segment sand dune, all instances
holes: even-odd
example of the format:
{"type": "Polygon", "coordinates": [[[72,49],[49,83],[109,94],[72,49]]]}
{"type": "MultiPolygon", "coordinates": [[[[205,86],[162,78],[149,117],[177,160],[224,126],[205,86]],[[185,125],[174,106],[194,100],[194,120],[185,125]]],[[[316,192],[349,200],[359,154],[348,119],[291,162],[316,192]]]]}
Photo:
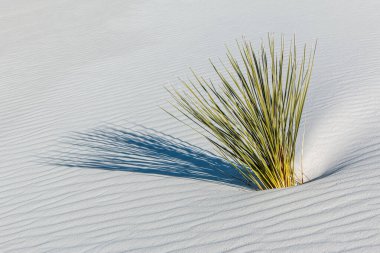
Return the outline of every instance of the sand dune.
{"type": "Polygon", "coordinates": [[[380,1],[263,1],[166,1],[85,1],[16,1],[4,0],[0,5],[0,252],[380,252],[380,75],[380,1]],[[164,87],[190,75],[189,67],[209,78],[213,76],[208,60],[223,57],[226,45],[233,47],[236,39],[243,35],[256,43],[269,32],[282,33],[287,39],[296,34],[298,43],[318,41],[315,66],[303,123],[306,127],[304,158],[305,171],[312,181],[299,187],[261,192],[246,189],[231,178],[217,172],[220,166],[229,167],[210,153],[211,147],[201,136],[167,115],[159,106],[167,106],[168,95],[164,87]],[[106,131],[111,125],[130,134],[128,140],[120,139],[111,132],[96,138],[95,145],[102,144],[100,149],[91,149],[91,140],[84,138],[84,145],[74,146],[65,142],[71,138],[106,131]],[[155,134],[142,138],[137,133],[147,128],[155,134]],[[135,166],[125,166],[125,160],[133,161],[135,166]],[[126,151],[133,151],[134,157],[125,156],[126,151]],[[69,158],[72,164],[60,165],[69,158]]]}

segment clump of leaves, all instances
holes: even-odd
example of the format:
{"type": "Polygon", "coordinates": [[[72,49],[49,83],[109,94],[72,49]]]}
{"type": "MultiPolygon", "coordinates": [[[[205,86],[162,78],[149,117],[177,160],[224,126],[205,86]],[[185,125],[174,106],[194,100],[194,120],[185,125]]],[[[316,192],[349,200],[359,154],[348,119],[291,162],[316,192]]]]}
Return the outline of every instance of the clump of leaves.
{"type": "Polygon", "coordinates": [[[217,151],[235,167],[248,182],[262,190],[276,188],[288,187],[303,183],[303,174],[300,180],[296,175],[295,160],[296,143],[305,100],[310,82],[315,52],[315,46],[308,52],[306,45],[304,46],[302,56],[297,59],[295,39],[291,43],[288,55],[285,57],[284,39],[282,37],[278,53],[275,52],[275,42],[273,37],[268,36],[268,48],[262,43],[259,49],[255,50],[251,42],[245,40],[237,43],[240,54],[239,58],[234,57],[229,49],[227,55],[229,66],[222,64],[223,68],[219,69],[214,63],[210,62],[218,77],[218,86],[212,81],[207,81],[193,72],[195,80],[182,81],[183,89],[169,90],[176,102],[173,106],[204,130],[203,135],[215,146],[217,151]]]}

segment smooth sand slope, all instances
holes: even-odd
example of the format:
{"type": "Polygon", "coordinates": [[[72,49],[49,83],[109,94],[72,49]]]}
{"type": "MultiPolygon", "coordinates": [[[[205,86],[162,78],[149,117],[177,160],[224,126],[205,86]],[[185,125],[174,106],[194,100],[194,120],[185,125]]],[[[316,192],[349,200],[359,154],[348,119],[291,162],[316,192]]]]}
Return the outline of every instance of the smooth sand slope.
{"type": "Polygon", "coordinates": [[[0,252],[380,252],[380,30],[379,1],[251,1],[98,1],[2,0],[0,6],[0,252]],[[190,75],[189,67],[206,76],[213,72],[207,60],[224,56],[225,44],[234,47],[234,39],[244,36],[256,43],[269,32],[282,33],[289,39],[296,32],[298,44],[319,39],[313,78],[305,110],[306,132],[304,155],[305,172],[314,181],[299,187],[261,192],[250,191],[239,186],[231,177],[217,173],[217,168],[228,168],[227,164],[199,149],[212,150],[202,137],[173,119],[160,109],[169,97],[163,86],[190,75]],[[72,166],[53,165],[54,161],[72,166]]]}

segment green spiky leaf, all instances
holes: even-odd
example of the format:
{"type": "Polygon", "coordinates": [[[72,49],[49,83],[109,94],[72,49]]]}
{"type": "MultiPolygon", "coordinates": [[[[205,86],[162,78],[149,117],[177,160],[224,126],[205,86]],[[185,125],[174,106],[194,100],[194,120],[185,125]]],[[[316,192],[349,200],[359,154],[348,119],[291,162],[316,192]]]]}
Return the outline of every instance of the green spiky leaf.
{"type": "Polygon", "coordinates": [[[219,80],[218,85],[211,81],[207,81],[193,72],[195,81],[182,81],[183,90],[169,90],[176,102],[174,105],[176,109],[204,130],[204,135],[224,158],[231,162],[234,166],[249,183],[256,185],[260,190],[293,186],[303,182],[303,180],[297,180],[294,164],[296,144],[302,113],[311,77],[315,51],[315,46],[307,56],[306,44],[303,50],[302,57],[297,59],[295,40],[293,40],[287,57],[285,57],[284,41],[282,37],[278,55],[275,51],[274,37],[268,36],[268,49],[262,44],[259,50],[255,50],[251,42],[245,40],[237,43],[240,54],[238,59],[228,50],[227,55],[229,66],[223,65],[222,70],[211,62],[219,80]]]}

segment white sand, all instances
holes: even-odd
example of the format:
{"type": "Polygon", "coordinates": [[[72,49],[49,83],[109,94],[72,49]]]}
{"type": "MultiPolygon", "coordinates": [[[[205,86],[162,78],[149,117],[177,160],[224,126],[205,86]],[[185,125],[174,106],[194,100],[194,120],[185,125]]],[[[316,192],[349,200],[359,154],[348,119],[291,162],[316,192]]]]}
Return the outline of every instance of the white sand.
{"type": "Polygon", "coordinates": [[[1,252],[380,252],[380,30],[379,1],[276,1],[272,0],[252,1],[107,1],[93,0],[89,1],[3,0],[0,5],[0,248],[1,252]],[[234,40],[242,35],[255,42],[266,36],[267,32],[283,33],[289,39],[295,32],[299,44],[319,39],[313,78],[304,116],[307,122],[304,163],[307,176],[316,180],[303,186],[280,190],[256,192],[225,184],[178,177],[99,169],[73,168],[49,165],[42,158],[59,147],[58,141],[74,131],[84,133],[102,125],[115,124],[124,128],[136,123],[179,138],[202,148],[212,150],[203,138],[167,115],[158,107],[166,104],[167,94],[162,87],[190,74],[188,66],[205,75],[212,72],[207,59],[225,55],[224,43],[233,47],[234,40]]]}

